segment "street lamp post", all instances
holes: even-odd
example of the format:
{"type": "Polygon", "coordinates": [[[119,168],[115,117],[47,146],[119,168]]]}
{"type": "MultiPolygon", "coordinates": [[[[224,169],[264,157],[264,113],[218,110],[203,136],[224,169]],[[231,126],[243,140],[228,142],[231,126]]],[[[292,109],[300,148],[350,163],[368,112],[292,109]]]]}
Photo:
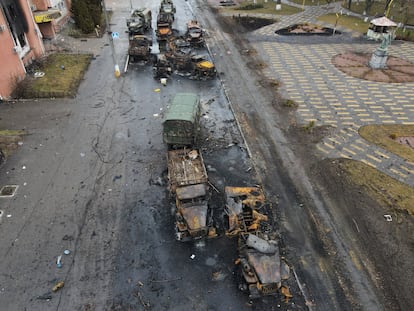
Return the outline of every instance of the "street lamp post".
{"type": "Polygon", "coordinates": [[[105,3],[105,0],[102,0],[102,5],[104,12],[105,19],[107,31],[107,33],[109,36],[110,43],[115,71],[114,73],[116,78],[120,77],[120,71],[116,58],[116,54],[113,39],[112,35],[112,31],[110,29],[109,19],[108,16],[105,3]]]}

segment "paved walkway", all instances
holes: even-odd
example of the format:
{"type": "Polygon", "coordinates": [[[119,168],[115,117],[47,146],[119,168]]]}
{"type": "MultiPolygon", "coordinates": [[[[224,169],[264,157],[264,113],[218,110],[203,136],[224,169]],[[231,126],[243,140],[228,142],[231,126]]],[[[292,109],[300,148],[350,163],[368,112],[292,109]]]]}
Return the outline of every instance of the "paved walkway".
{"type": "MultiPolygon", "coordinates": [[[[255,31],[253,35],[257,40],[254,44],[257,50],[263,52],[263,58],[270,64],[264,73],[270,78],[276,78],[282,81],[281,90],[287,98],[292,99],[299,104],[297,112],[297,119],[300,124],[308,124],[310,120],[315,120],[315,125],[332,125],[335,129],[334,133],[316,146],[324,157],[331,158],[343,157],[361,161],[405,183],[414,186],[414,164],[399,157],[366,141],[359,136],[358,130],[361,126],[369,124],[414,124],[414,83],[406,83],[390,84],[367,81],[351,77],[338,70],[331,62],[332,57],[338,54],[350,51],[364,53],[373,52],[379,44],[378,42],[361,42],[361,40],[346,40],[347,43],[337,41],[336,43],[326,42],[319,38],[316,44],[309,40],[301,44],[299,40],[290,41],[286,37],[282,40],[278,40],[275,31],[293,24],[304,22],[315,22],[317,16],[340,11],[340,3],[335,3],[328,6],[314,6],[306,7],[305,11],[294,15],[278,17],[280,22],[267,26],[255,31]],[[271,36],[273,40],[266,40],[271,36]]],[[[414,63],[414,43],[394,43],[390,48],[390,55],[406,59],[414,63]]]]}

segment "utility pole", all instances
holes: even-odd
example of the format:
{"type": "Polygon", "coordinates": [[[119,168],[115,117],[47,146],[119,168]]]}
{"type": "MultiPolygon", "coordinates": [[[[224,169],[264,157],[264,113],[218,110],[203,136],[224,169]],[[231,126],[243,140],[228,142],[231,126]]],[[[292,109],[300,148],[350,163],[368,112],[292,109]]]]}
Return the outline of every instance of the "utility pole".
{"type": "Polygon", "coordinates": [[[105,2],[105,0],[102,0],[102,5],[104,12],[105,19],[106,25],[107,33],[109,36],[110,44],[112,52],[112,56],[115,69],[115,71],[114,73],[116,78],[120,77],[120,70],[118,64],[117,65],[116,54],[113,39],[112,35],[112,31],[110,30],[110,26],[107,12],[105,2]]]}
{"type": "Polygon", "coordinates": [[[392,1],[389,1],[386,11],[385,17],[386,16],[388,18],[390,12],[391,6],[394,0],[390,0],[392,1]]]}

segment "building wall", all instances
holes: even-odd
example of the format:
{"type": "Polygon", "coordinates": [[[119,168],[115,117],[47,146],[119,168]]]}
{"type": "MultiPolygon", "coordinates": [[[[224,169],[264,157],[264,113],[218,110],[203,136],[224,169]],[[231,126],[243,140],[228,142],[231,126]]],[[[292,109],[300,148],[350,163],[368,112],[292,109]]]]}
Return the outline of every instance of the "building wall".
{"type": "Polygon", "coordinates": [[[71,0],[30,0],[32,3],[34,8],[36,8],[36,11],[46,11],[50,9],[55,10],[59,10],[62,15],[60,18],[56,19],[51,22],[39,24],[39,27],[45,39],[55,39],[56,33],[60,31],[63,25],[69,20],[71,13],[70,11],[71,7],[71,0]]]}
{"type": "MultiPolygon", "coordinates": [[[[23,5],[25,16],[28,21],[29,29],[26,35],[30,48],[30,52],[26,55],[25,60],[29,55],[32,59],[36,59],[45,55],[45,51],[42,39],[42,35],[38,26],[34,21],[32,11],[30,6],[30,2],[26,0],[19,0],[23,3],[27,3],[27,5],[23,5]]],[[[26,62],[25,65],[29,65],[26,62]]]]}
{"type": "Polygon", "coordinates": [[[50,6],[50,5],[49,1],[45,0],[31,0],[32,4],[35,6],[37,11],[47,11],[50,6]]]}
{"type": "MultiPolygon", "coordinates": [[[[45,51],[39,30],[33,19],[29,2],[26,0],[17,0],[21,3],[22,16],[27,22],[27,30],[18,38],[14,30],[14,26],[10,24],[11,20],[6,18],[5,9],[0,5],[0,26],[3,30],[0,34],[0,95],[2,99],[8,99],[19,82],[24,79],[26,73],[25,66],[29,65],[34,60],[44,55],[45,51]]],[[[16,18],[20,19],[21,17],[16,18]]]]}

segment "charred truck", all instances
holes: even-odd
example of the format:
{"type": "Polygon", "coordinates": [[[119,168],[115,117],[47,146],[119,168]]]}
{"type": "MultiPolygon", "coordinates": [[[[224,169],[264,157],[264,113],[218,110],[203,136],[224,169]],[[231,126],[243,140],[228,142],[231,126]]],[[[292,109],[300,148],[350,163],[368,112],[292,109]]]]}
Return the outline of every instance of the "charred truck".
{"type": "Polygon", "coordinates": [[[200,107],[200,100],[198,94],[188,93],[177,93],[170,104],[164,116],[163,125],[163,141],[168,145],[169,149],[167,156],[169,189],[175,200],[176,239],[182,241],[188,241],[198,239],[205,237],[213,237],[216,235],[212,222],[211,211],[208,204],[210,196],[208,177],[201,152],[193,147],[196,142],[199,129],[200,107]]]}
{"type": "Polygon", "coordinates": [[[168,176],[170,191],[175,198],[176,212],[175,211],[176,227],[176,239],[180,241],[189,241],[203,238],[208,236],[212,237],[216,235],[213,227],[209,228],[210,212],[208,203],[209,199],[209,189],[208,178],[203,159],[199,150],[195,149],[178,149],[168,151],[168,176]]]}
{"type": "MultiPolygon", "coordinates": [[[[165,13],[174,14],[176,13],[176,9],[174,5],[172,0],[162,0],[161,2],[160,9],[160,13],[165,13]]],[[[174,20],[174,17],[173,18],[174,20]]]]}
{"type": "Polygon", "coordinates": [[[288,279],[289,275],[289,266],[280,258],[278,243],[276,237],[268,221],[268,217],[260,212],[265,206],[265,198],[262,189],[255,187],[225,187],[226,203],[225,209],[229,220],[229,227],[225,235],[238,237],[239,258],[237,262],[240,266],[242,282],[239,286],[240,289],[248,292],[251,299],[255,299],[268,295],[275,295],[280,291],[287,299],[292,297],[287,286],[282,286],[282,281],[288,279]]]}
{"type": "Polygon", "coordinates": [[[152,40],[147,37],[148,36],[142,35],[134,35],[129,38],[128,56],[129,54],[129,62],[145,61],[146,63],[149,59],[150,61],[151,54],[152,40]]]}
{"type": "Polygon", "coordinates": [[[157,28],[156,32],[157,40],[160,41],[166,41],[173,34],[172,29],[172,24],[174,20],[174,15],[171,13],[166,13],[160,12],[157,17],[157,28]]]}
{"type": "Polygon", "coordinates": [[[126,22],[128,29],[129,34],[130,36],[137,35],[142,35],[146,33],[150,28],[151,30],[151,21],[152,15],[151,10],[147,8],[142,8],[144,9],[137,9],[132,12],[130,18],[127,19],[126,22]]]}
{"type": "Polygon", "coordinates": [[[152,40],[151,37],[145,35],[146,32],[151,29],[151,19],[152,15],[150,10],[146,8],[142,9],[138,9],[133,11],[130,18],[126,20],[129,34],[128,61],[129,62],[133,62],[142,61],[146,62],[150,59],[151,55],[152,40]]]}
{"type": "Polygon", "coordinates": [[[172,25],[174,21],[174,15],[176,11],[175,7],[172,1],[173,0],[162,0],[160,6],[159,13],[157,17],[157,28],[156,33],[158,42],[159,41],[165,41],[170,37],[171,37],[173,33],[172,29],[172,25]]]}

